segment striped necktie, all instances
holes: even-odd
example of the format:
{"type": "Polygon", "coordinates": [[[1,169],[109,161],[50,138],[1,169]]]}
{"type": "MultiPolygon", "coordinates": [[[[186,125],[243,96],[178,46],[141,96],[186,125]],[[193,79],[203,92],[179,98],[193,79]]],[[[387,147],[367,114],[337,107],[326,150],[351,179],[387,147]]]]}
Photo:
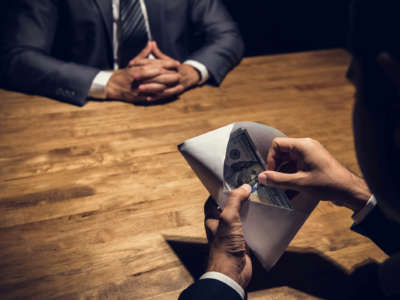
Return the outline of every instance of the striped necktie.
{"type": "Polygon", "coordinates": [[[132,59],[145,47],[148,40],[147,35],[144,18],[141,7],[140,0],[120,0],[120,13],[119,36],[119,67],[122,68],[126,67],[130,60],[132,59]]]}

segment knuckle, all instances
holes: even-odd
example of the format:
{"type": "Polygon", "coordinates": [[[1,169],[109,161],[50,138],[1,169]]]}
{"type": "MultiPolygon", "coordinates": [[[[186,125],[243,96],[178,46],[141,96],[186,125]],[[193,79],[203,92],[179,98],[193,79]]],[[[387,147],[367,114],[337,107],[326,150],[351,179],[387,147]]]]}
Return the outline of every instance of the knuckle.
{"type": "Polygon", "coordinates": [[[236,201],[237,198],[238,200],[241,196],[241,190],[239,189],[235,189],[231,191],[230,196],[230,201],[236,201]]]}
{"type": "Polygon", "coordinates": [[[313,138],[307,137],[303,139],[303,142],[307,145],[312,145],[316,142],[312,139],[313,138]]]}
{"type": "Polygon", "coordinates": [[[280,137],[275,137],[272,141],[272,147],[277,146],[278,146],[281,139],[280,137]]]}
{"type": "Polygon", "coordinates": [[[313,148],[315,144],[313,139],[308,137],[306,138],[304,138],[300,140],[301,146],[302,147],[304,148],[302,149],[306,149],[313,148]]]}
{"type": "Polygon", "coordinates": [[[246,191],[242,188],[238,188],[234,190],[231,193],[231,198],[234,200],[239,200],[245,198],[247,195],[246,191]]]}
{"type": "Polygon", "coordinates": [[[220,215],[220,219],[223,224],[227,225],[231,225],[239,220],[240,220],[240,218],[239,214],[234,213],[224,210],[220,215]]]}
{"type": "Polygon", "coordinates": [[[181,79],[181,75],[177,73],[173,74],[171,74],[171,79],[176,82],[180,80],[181,79]]]}

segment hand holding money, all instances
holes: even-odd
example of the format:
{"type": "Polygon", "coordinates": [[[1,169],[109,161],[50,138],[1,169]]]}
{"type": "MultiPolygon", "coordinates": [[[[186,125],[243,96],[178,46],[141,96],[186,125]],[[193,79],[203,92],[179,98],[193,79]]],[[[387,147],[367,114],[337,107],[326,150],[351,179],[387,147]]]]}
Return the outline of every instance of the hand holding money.
{"type": "Polygon", "coordinates": [[[246,289],[252,275],[252,264],[247,249],[243,234],[239,211],[244,201],[248,200],[251,190],[250,185],[244,185],[232,191],[228,199],[222,212],[219,212],[213,199],[210,198],[205,205],[205,225],[210,247],[209,261],[207,271],[213,271],[221,273],[229,277],[246,289]]]}
{"type": "Polygon", "coordinates": [[[258,176],[259,182],[268,186],[294,190],[306,193],[312,198],[322,200],[329,200],[340,206],[345,206],[357,212],[365,205],[366,201],[370,198],[371,194],[364,180],[353,174],[338,162],[319,142],[309,138],[298,139],[290,138],[275,138],[269,151],[267,159],[267,171],[263,172],[258,176]],[[292,165],[294,168],[293,173],[285,173],[277,171],[285,165],[292,165]]]}
{"type": "Polygon", "coordinates": [[[272,205],[287,209],[293,209],[286,194],[281,190],[263,185],[258,183],[258,175],[265,170],[265,164],[255,146],[251,138],[246,129],[239,128],[232,133],[227,147],[227,151],[224,166],[224,179],[230,188],[236,188],[244,184],[248,184],[252,189],[249,200],[269,205],[272,205]]]}

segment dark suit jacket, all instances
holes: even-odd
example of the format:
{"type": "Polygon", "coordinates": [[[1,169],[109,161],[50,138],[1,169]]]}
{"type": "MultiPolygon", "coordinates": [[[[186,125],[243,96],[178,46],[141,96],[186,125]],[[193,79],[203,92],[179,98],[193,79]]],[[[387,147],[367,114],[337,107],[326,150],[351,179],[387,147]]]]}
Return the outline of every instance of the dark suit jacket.
{"type": "MultiPolygon", "coordinates": [[[[359,224],[352,226],[352,230],[369,238],[387,254],[393,258],[396,255],[400,255],[400,239],[398,238],[400,234],[400,224],[386,217],[378,206],[373,209],[373,211],[359,224]]],[[[350,295],[349,299],[400,299],[400,295],[393,295],[390,297],[386,297],[379,285],[380,279],[378,274],[379,270],[379,264],[375,262],[371,262],[358,268],[351,274],[350,278],[353,289],[353,295],[350,295]]]]}
{"type": "Polygon", "coordinates": [[[227,299],[232,300],[241,300],[240,296],[237,292],[227,285],[217,280],[211,279],[202,279],[193,284],[185,290],[183,291],[178,300],[223,300],[227,299]]]}
{"type": "MultiPolygon", "coordinates": [[[[112,0],[6,0],[11,2],[0,41],[0,77],[6,88],[53,98],[79,105],[85,104],[89,89],[96,74],[101,70],[109,70],[113,68],[112,34],[112,0]]],[[[168,55],[178,60],[194,59],[202,63],[207,67],[213,83],[219,84],[230,70],[238,64],[243,54],[243,43],[237,28],[220,0],[145,0],[148,12],[150,25],[154,40],[158,42],[160,49],[168,55]]]]}
{"type": "MultiPolygon", "coordinates": [[[[389,255],[393,255],[400,252],[400,240],[398,237],[400,234],[400,224],[392,221],[385,216],[378,207],[375,207],[371,213],[359,224],[353,226],[352,230],[364,235],[372,240],[384,251],[389,255]]],[[[345,299],[400,299],[399,295],[386,298],[379,286],[379,280],[378,271],[379,265],[376,263],[370,263],[357,268],[349,277],[349,285],[352,289],[345,299]]],[[[240,299],[240,296],[231,288],[225,284],[216,280],[208,279],[204,279],[196,282],[183,291],[178,300],[188,300],[233,299],[240,299]]]]}

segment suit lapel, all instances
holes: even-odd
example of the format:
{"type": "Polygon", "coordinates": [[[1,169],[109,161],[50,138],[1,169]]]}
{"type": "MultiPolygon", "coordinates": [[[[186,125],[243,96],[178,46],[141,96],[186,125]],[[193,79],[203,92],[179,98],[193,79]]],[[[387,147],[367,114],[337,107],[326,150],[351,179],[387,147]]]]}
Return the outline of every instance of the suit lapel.
{"type": "Polygon", "coordinates": [[[113,48],[113,19],[112,4],[112,0],[94,0],[96,3],[100,11],[104,21],[108,38],[109,44],[112,50],[113,48]]]}

